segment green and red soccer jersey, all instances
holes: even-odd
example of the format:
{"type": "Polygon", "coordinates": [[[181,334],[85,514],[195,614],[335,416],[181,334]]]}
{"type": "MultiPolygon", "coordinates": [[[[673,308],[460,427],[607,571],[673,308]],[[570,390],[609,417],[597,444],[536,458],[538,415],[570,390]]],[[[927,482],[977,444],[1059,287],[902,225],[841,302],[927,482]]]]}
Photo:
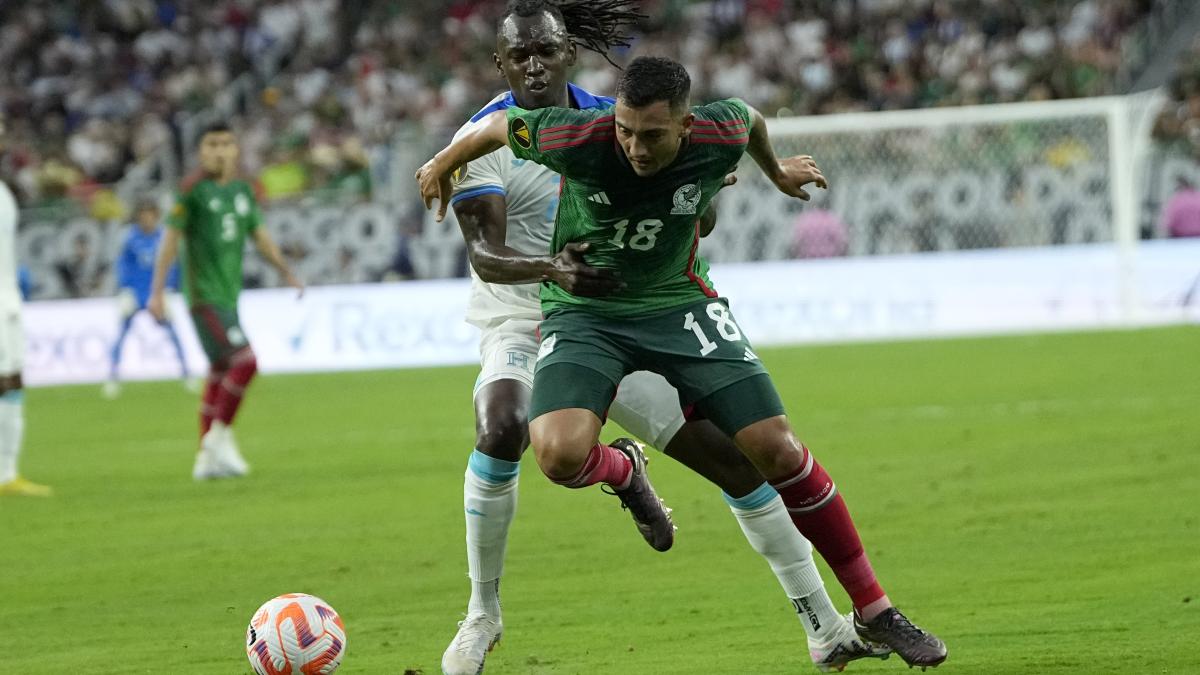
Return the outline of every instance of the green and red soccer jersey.
{"type": "Polygon", "coordinates": [[[190,306],[209,305],[227,309],[236,309],[238,296],[242,288],[243,255],[246,237],[260,226],[262,218],[253,187],[245,180],[235,180],[222,184],[206,178],[182,188],[168,217],[168,225],[182,232],[184,245],[181,266],[184,292],[190,306]]]}
{"type": "Polygon", "coordinates": [[[591,244],[584,260],[593,267],[617,269],[627,288],[604,298],[584,298],[572,295],[553,283],[543,283],[541,298],[544,313],[572,305],[609,316],[637,316],[717,296],[708,278],[708,263],[697,255],[699,239],[697,219],[723,184],[724,177],[735,169],[747,146],[752,119],[747,106],[739,100],[732,99],[692,108],[695,124],[674,162],[651,177],[640,177],[634,172],[616,140],[613,110],[546,108],[535,110],[508,108],[509,145],[518,158],[537,162],[562,175],[563,181],[552,244],[555,253],[571,242],[591,244]]]}

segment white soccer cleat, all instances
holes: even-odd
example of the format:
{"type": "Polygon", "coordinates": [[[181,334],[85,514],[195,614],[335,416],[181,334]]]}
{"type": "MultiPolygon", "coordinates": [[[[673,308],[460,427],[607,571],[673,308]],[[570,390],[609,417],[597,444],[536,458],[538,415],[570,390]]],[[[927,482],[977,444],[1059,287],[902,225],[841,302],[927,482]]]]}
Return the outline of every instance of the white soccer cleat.
{"type": "Polygon", "coordinates": [[[202,444],[196,456],[192,474],[195,481],[203,481],[222,477],[215,466],[209,449],[202,444]]]}
{"type": "Polygon", "coordinates": [[[218,463],[237,476],[243,476],[249,473],[250,467],[241,454],[236,442],[231,428],[222,425],[223,429],[221,442],[217,455],[218,463]]]}
{"type": "Polygon", "coordinates": [[[865,658],[887,659],[893,651],[890,647],[866,641],[859,637],[852,621],[849,617],[839,617],[838,624],[829,639],[823,641],[808,637],[809,654],[816,668],[822,672],[842,672],[848,663],[854,660],[865,658]]]}
{"type": "Polygon", "coordinates": [[[487,655],[501,639],[503,630],[502,621],[498,619],[494,620],[482,612],[475,612],[467,615],[465,619],[459,623],[459,630],[443,655],[441,664],[443,675],[477,675],[482,672],[487,655]]]}
{"type": "Polygon", "coordinates": [[[108,380],[103,384],[101,392],[103,397],[108,400],[116,399],[120,395],[121,389],[120,384],[114,380],[108,380]]]}
{"type": "Polygon", "coordinates": [[[201,441],[201,447],[196,459],[193,474],[195,481],[245,476],[249,471],[249,467],[238,450],[230,429],[220,422],[214,422],[201,441]]]}
{"type": "Polygon", "coordinates": [[[204,384],[204,380],[194,377],[182,378],[182,386],[187,391],[194,394],[198,394],[203,390],[204,384]]]}

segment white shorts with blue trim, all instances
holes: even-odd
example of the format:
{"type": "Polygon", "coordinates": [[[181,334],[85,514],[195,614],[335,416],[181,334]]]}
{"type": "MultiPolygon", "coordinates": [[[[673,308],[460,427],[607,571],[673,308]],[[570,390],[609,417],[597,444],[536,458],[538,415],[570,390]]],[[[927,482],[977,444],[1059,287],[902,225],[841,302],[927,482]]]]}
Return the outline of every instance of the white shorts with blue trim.
{"type": "Polygon", "coordinates": [[[481,370],[474,387],[475,395],[484,386],[498,380],[516,380],[532,390],[536,357],[539,347],[537,332],[539,321],[534,319],[518,318],[510,318],[486,329],[482,332],[480,344],[481,370]]]}

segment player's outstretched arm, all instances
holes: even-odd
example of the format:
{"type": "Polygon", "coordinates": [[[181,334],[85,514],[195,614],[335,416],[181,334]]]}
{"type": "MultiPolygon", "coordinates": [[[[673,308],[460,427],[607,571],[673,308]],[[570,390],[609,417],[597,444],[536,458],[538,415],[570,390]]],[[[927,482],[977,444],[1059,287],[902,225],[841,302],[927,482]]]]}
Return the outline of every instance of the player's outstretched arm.
{"type": "Polygon", "coordinates": [[[804,155],[789,157],[782,159],[777,158],[770,143],[765,118],[755,108],[749,108],[752,118],[752,125],[746,151],[755,161],[766,176],[784,194],[807,201],[811,197],[802,187],[811,183],[823,189],[828,189],[827,181],[811,156],[804,155]]]}
{"type": "Polygon", "coordinates": [[[285,280],[287,284],[298,291],[298,298],[303,296],[305,285],[299,278],[295,276],[278,247],[270,236],[265,227],[259,226],[254,231],[254,242],[259,254],[273,266],[285,280]]]}
{"type": "Polygon", "coordinates": [[[424,164],[415,174],[425,207],[430,209],[435,198],[439,203],[436,218],[439,223],[444,219],[452,192],[451,176],[456,169],[469,162],[492,152],[507,144],[508,140],[507,125],[507,113],[503,110],[498,110],[486,116],[457,135],[453,142],[424,164]]]}
{"type": "Polygon", "coordinates": [[[166,313],[164,293],[166,279],[169,271],[174,263],[178,254],[179,241],[182,235],[180,230],[172,227],[166,229],[161,241],[155,263],[151,287],[151,292],[147,307],[156,320],[161,322],[166,320],[166,313]]]}
{"type": "Polygon", "coordinates": [[[574,296],[597,297],[610,294],[620,289],[622,284],[613,271],[594,268],[584,262],[581,255],[588,249],[588,244],[569,244],[555,256],[528,255],[506,245],[507,221],[506,201],[501,195],[486,194],[458,201],[454,205],[455,213],[466,244],[470,263],[482,281],[500,284],[520,284],[552,281],[574,296]]]}

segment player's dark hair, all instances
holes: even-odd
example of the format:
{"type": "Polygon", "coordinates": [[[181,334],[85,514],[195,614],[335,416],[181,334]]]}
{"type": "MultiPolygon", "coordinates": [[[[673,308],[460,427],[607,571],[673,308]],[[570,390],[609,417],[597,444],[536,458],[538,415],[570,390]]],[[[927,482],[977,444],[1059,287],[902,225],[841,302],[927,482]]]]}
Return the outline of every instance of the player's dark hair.
{"type": "Polygon", "coordinates": [[[637,0],[509,0],[503,19],[510,16],[529,17],[545,12],[563,22],[569,37],[573,43],[600,54],[613,65],[617,66],[607,54],[613,47],[629,47],[632,36],[624,30],[647,16],[637,11],[637,0]]]}
{"type": "Polygon", "coordinates": [[[681,64],[665,57],[638,57],[629,64],[621,75],[616,87],[617,98],[633,108],[641,108],[660,101],[668,101],[672,109],[683,108],[687,106],[690,93],[690,76],[681,64]]]}
{"type": "Polygon", "coordinates": [[[205,136],[211,133],[233,133],[233,128],[226,120],[219,120],[210,123],[202,128],[196,138],[197,145],[202,141],[205,136]]]}

